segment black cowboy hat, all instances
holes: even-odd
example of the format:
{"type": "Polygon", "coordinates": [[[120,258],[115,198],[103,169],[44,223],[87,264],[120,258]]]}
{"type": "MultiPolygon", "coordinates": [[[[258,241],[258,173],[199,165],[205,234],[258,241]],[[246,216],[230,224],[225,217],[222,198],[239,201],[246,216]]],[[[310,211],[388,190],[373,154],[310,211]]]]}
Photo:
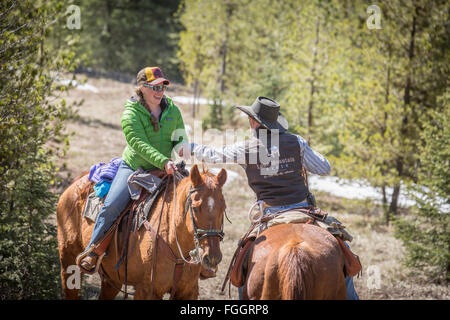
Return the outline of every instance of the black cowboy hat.
{"type": "Polygon", "coordinates": [[[259,123],[265,127],[270,130],[279,130],[280,133],[287,131],[288,127],[288,123],[286,119],[280,112],[280,105],[275,101],[269,98],[258,96],[252,106],[238,106],[237,108],[256,120],[259,123]]]}

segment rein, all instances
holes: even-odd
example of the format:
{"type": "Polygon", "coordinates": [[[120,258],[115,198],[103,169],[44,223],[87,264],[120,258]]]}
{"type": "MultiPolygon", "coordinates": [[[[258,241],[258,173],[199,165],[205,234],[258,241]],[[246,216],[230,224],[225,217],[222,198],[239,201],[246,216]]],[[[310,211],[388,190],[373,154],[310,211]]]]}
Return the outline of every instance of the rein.
{"type": "Polygon", "coordinates": [[[189,209],[191,219],[194,229],[194,235],[198,242],[199,241],[205,237],[216,236],[218,236],[222,242],[224,236],[223,227],[223,221],[222,224],[221,229],[199,229],[195,223],[193,216],[193,213],[198,214],[197,208],[192,206],[192,202],[191,195],[195,192],[201,189],[203,186],[195,188],[191,186],[185,206],[185,214],[184,212],[185,218],[188,211],[189,209]]]}

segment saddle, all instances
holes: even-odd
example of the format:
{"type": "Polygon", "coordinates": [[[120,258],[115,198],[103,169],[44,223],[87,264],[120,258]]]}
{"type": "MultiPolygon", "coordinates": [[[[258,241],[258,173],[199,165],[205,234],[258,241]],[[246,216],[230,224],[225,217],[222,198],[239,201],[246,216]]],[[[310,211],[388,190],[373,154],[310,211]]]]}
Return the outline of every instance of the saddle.
{"type": "MultiPolygon", "coordinates": [[[[161,170],[152,170],[148,172],[159,178],[162,178],[162,182],[156,190],[151,194],[142,188],[139,199],[130,201],[127,206],[122,212],[114,223],[100,240],[78,256],[76,262],[80,269],[87,274],[93,274],[97,272],[107,249],[114,235],[116,235],[116,241],[121,243],[122,251],[121,256],[116,267],[117,270],[126,255],[127,242],[131,231],[137,231],[144,223],[149,218],[148,215],[155,201],[164,189],[167,181],[167,176],[165,172],[161,170]],[[82,268],[79,263],[86,256],[91,252],[93,252],[99,256],[95,270],[89,271],[82,268]],[[122,232],[122,238],[118,239],[118,232],[122,232]]],[[[84,205],[84,209],[82,214],[85,218],[95,222],[98,215],[103,204],[104,199],[98,198],[92,190],[93,182],[87,186],[90,192],[84,205]]]]}
{"type": "Polygon", "coordinates": [[[268,216],[264,216],[256,223],[252,224],[247,232],[240,240],[237,248],[231,260],[229,268],[222,287],[223,292],[228,279],[233,286],[240,287],[244,285],[248,270],[247,269],[248,260],[252,253],[254,245],[259,233],[272,226],[277,224],[288,223],[300,223],[313,224],[324,228],[335,236],[344,254],[344,272],[345,276],[352,277],[361,272],[362,268],[359,257],[352,252],[345,244],[345,240],[351,241],[352,237],[344,230],[345,227],[336,219],[318,208],[306,207],[301,208],[291,209],[278,212],[268,216]]]}

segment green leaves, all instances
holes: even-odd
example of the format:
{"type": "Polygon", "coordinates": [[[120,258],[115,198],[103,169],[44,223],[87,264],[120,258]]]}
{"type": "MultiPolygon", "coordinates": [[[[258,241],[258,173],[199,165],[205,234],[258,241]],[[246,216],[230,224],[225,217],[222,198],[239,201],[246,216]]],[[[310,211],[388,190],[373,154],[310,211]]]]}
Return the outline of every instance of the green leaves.
{"type": "Polygon", "coordinates": [[[66,45],[62,48],[47,48],[49,32],[43,30],[44,26],[52,23],[53,19],[60,17],[62,13],[55,10],[56,1],[8,1],[1,2],[5,7],[15,9],[2,11],[1,29],[0,62],[2,70],[0,74],[0,166],[0,224],[2,228],[0,235],[0,299],[27,299],[58,298],[59,292],[58,266],[56,231],[49,221],[50,215],[54,214],[57,196],[48,190],[57,178],[53,162],[55,158],[52,154],[57,147],[50,143],[58,139],[66,139],[60,130],[70,111],[70,106],[54,103],[57,92],[53,90],[54,75],[74,67],[74,60],[59,63],[68,57],[73,57],[73,49],[66,45]]]}

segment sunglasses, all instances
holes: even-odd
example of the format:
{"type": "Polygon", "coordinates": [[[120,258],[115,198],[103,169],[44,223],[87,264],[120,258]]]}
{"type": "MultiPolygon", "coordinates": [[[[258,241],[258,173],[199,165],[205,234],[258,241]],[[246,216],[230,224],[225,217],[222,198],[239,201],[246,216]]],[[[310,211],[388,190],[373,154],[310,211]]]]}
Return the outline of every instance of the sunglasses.
{"type": "Polygon", "coordinates": [[[167,89],[167,85],[155,85],[145,84],[144,82],[143,86],[152,88],[154,92],[155,91],[158,92],[165,91],[167,89]]]}

